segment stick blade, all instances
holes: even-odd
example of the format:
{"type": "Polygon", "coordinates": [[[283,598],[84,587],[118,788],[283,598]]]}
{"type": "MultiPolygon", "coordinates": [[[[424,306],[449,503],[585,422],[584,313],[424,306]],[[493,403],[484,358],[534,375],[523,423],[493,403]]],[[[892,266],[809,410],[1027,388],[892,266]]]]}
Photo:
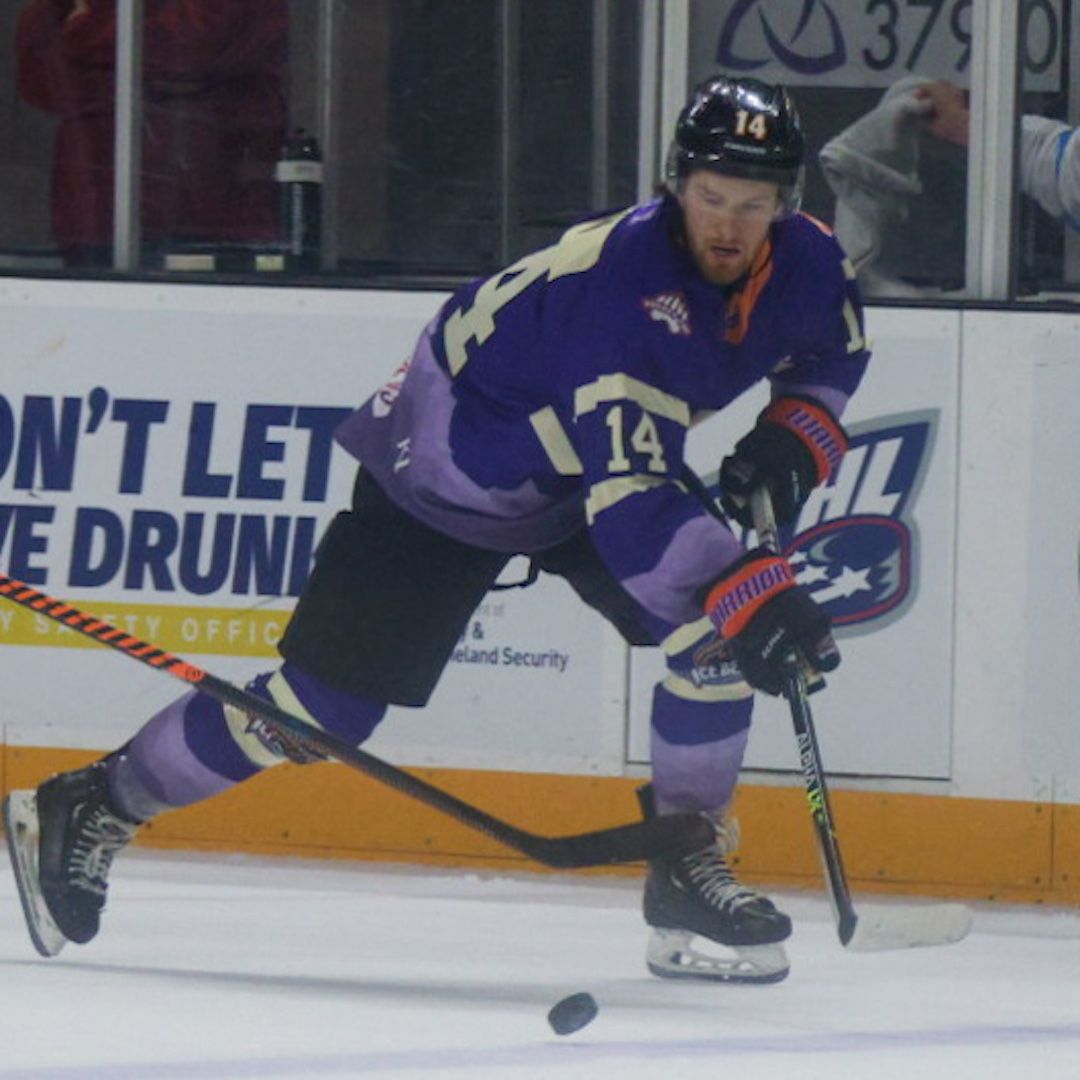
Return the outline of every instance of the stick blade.
{"type": "Polygon", "coordinates": [[[845,944],[849,950],[865,952],[945,945],[959,942],[968,935],[973,923],[973,913],[967,906],[953,903],[921,906],[860,909],[853,934],[845,944]]]}

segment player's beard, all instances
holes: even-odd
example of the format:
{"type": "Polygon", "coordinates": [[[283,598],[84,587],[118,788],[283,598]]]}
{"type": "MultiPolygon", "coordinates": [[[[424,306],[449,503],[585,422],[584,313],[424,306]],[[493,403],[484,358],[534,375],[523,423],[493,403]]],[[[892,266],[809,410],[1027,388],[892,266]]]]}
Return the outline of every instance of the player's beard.
{"type": "Polygon", "coordinates": [[[721,285],[730,285],[746,274],[749,270],[764,241],[764,237],[751,248],[743,241],[730,242],[708,238],[693,243],[692,252],[696,264],[703,277],[712,284],[721,285]]]}

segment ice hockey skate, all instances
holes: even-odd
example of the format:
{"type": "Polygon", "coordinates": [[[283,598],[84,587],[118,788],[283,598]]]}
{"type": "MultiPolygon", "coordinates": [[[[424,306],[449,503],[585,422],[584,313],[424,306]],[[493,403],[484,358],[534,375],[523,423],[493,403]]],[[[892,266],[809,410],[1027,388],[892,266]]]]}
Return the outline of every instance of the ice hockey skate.
{"type": "Polygon", "coordinates": [[[45,957],[57,955],[68,941],[84,945],[97,934],[107,891],[107,876],[114,856],[133,837],[138,825],[119,816],[109,805],[104,762],[97,762],[87,768],[53,777],[35,790],[13,790],[3,802],[3,823],[18,890],[31,939],[38,952],[45,957]]]}
{"type": "Polygon", "coordinates": [[[751,983],[771,983],[784,979],[790,968],[782,942],[791,934],[791,922],[767,896],[738,882],[730,868],[726,857],[738,847],[737,822],[715,820],[716,840],[712,845],[692,854],[651,860],[644,892],[644,917],[653,929],[646,956],[649,971],[660,977],[751,983]],[[695,936],[725,948],[723,952],[695,947],[695,936]]]}

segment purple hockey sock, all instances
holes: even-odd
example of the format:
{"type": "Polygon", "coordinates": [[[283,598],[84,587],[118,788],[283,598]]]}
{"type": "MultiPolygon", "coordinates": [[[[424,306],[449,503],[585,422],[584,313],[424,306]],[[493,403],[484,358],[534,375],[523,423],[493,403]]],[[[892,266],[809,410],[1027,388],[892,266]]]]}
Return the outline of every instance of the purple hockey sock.
{"type": "MultiPolygon", "coordinates": [[[[206,695],[193,690],[157,713],[126,745],[107,759],[110,793],[118,811],[135,820],[145,820],[160,812],[199,802],[255,775],[274,761],[266,752],[252,753],[255,737],[230,730],[223,705],[206,695]],[[242,742],[253,743],[246,751],[242,742]]],[[[386,705],[335,690],[292,665],[286,664],[279,674],[286,686],[278,682],[275,697],[273,674],[258,676],[248,688],[289,711],[304,713],[328,731],[357,746],[368,738],[386,712],[386,705]]]]}
{"type": "Polygon", "coordinates": [[[194,690],[159,711],[120,751],[107,758],[110,793],[118,810],[135,820],[145,820],[163,811],[197,802],[223,791],[259,771],[240,751],[229,735],[222,705],[194,690]],[[189,741],[189,731],[195,743],[189,741]]]}
{"type": "Polygon", "coordinates": [[[727,804],[735,790],[748,739],[753,698],[749,697],[726,701],[695,701],[675,695],[659,684],[654,694],[651,741],[653,786],[658,813],[713,811],[727,804]]]}

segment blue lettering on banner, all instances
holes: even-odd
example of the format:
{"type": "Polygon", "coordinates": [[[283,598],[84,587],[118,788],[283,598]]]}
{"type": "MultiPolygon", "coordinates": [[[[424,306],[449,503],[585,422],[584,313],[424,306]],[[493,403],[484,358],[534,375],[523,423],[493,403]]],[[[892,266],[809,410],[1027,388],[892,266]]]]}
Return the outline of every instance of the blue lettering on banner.
{"type": "Polygon", "coordinates": [[[210,595],[227,587],[232,595],[298,596],[307,575],[316,541],[316,519],[305,517],[188,513],[179,517],[160,511],[134,510],[128,522],[106,508],[80,507],[77,513],[67,577],[69,587],[93,588],[119,583],[126,589],[210,595]]]}
{"type": "Polygon", "coordinates": [[[58,491],[71,490],[74,469],[82,402],[80,398],[66,397],[61,400],[58,416],[54,399],[40,396],[26,396],[17,425],[14,411],[6,398],[0,396],[0,476],[6,473],[14,458],[13,488],[28,490],[35,489],[58,491]]]}
{"type": "Polygon", "coordinates": [[[227,475],[209,473],[210,450],[213,439],[216,404],[207,402],[198,402],[193,404],[182,490],[183,496],[200,496],[210,498],[228,498],[231,487],[231,478],[227,475]]]}
{"type": "MultiPolygon", "coordinates": [[[[121,462],[119,492],[126,494],[138,494],[142,492],[150,442],[151,425],[164,423],[168,415],[169,404],[165,401],[135,400],[118,399],[113,403],[112,420],[124,426],[125,431],[121,462]]],[[[100,388],[91,394],[92,403],[95,394],[105,394],[100,388]]],[[[98,426],[95,422],[89,430],[96,431],[98,426]]]]}
{"type": "Polygon", "coordinates": [[[38,531],[38,526],[50,525],[55,515],[55,508],[46,506],[17,506],[0,504],[0,549],[7,547],[8,553],[6,568],[11,575],[30,584],[39,585],[46,583],[47,575],[46,568],[32,562],[33,555],[42,554],[47,550],[47,537],[38,531]]]}
{"type": "Polygon", "coordinates": [[[246,513],[206,512],[205,505],[187,510],[171,505],[186,498],[238,500],[250,504],[296,500],[324,511],[336,448],[334,430],[351,411],[348,407],[253,403],[244,406],[240,431],[218,402],[200,401],[179,409],[167,400],[118,397],[100,385],[81,396],[27,395],[21,399],[0,395],[0,491],[7,490],[9,502],[0,503],[0,566],[15,577],[42,587],[66,570],[63,587],[88,589],[112,586],[129,590],[206,596],[225,591],[238,596],[297,596],[308,576],[320,527],[318,516],[271,513],[252,505],[246,513]],[[105,448],[117,458],[115,493],[138,503],[114,509],[97,481],[92,502],[77,504],[80,455],[92,454],[97,465],[105,448]],[[170,501],[169,510],[143,503],[151,463],[167,455],[180,460],[178,490],[164,491],[159,479],[154,494],[170,501]],[[57,548],[63,539],[65,567],[48,551],[55,534],[57,548]],[[59,496],[52,506],[43,497],[50,492],[59,496]],[[22,491],[30,503],[11,497],[22,491]]]}
{"type": "Polygon", "coordinates": [[[273,427],[288,427],[294,410],[288,406],[267,406],[249,405],[239,466],[237,492],[237,498],[281,499],[284,489],[284,481],[268,479],[263,475],[263,467],[266,463],[284,461],[285,444],[279,440],[271,439],[268,434],[273,427]]]}
{"type": "Polygon", "coordinates": [[[477,648],[467,643],[461,643],[453,652],[450,659],[452,663],[495,667],[526,668],[548,671],[557,674],[565,674],[571,658],[570,654],[554,649],[536,650],[516,648],[511,646],[477,648]]]}
{"type": "Polygon", "coordinates": [[[335,429],[352,410],[345,408],[314,407],[298,407],[293,418],[293,427],[309,432],[309,451],[307,457],[301,498],[306,502],[324,502],[327,495],[331,456],[334,445],[333,436],[335,429]]]}
{"type": "Polygon", "coordinates": [[[210,470],[210,457],[214,440],[217,405],[208,401],[193,404],[184,472],[183,495],[213,498],[280,499],[283,493],[283,481],[266,478],[263,466],[284,460],[285,444],[269,435],[272,428],[295,428],[309,432],[309,446],[302,495],[303,501],[322,501],[326,495],[333,440],[333,431],[350,412],[347,408],[299,408],[254,404],[247,407],[234,494],[233,475],[226,473],[215,473],[210,470]]]}

